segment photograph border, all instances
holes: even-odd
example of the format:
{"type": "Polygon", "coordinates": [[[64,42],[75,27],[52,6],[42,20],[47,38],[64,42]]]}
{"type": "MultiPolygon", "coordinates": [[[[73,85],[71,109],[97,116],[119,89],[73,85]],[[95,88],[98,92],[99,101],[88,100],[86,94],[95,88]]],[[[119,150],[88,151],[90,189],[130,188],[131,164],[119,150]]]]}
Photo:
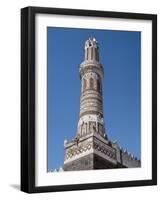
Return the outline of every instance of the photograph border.
{"type": "Polygon", "coordinates": [[[151,14],[128,13],[103,11],[89,10],[64,9],[58,8],[30,7],[25,8],[21,9],[21,190],[28,193],[60,191],[94,189],[137,186],[153,185],[157,185],[157,15],[151,14]],[[97,183],[79,184],[69,185],[47,186],[41,186],[39,187],[35,186],[35,106],[35,91],[36,93],[35,84],[35,38],[35,18],[36,14],[57,14],[62,15],[85,16],[96,17],[129,19],[148,20],[152,20],[152,179],[148,180],[129,181],[111,182],[97,183]]]}

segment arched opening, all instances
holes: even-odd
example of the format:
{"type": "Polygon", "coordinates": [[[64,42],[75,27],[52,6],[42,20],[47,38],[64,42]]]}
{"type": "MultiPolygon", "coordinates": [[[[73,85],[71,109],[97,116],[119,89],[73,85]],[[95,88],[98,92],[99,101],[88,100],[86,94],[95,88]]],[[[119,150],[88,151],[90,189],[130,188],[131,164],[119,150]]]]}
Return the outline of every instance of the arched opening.
{"type": "Polygon", "coordinates": [[[89,48],[87,48],[86,52],[87,50],[87,60],[89,60],[89,48]]]}
{"type": "Polygon", "coordinates": [[[100,82],[98,78],[97,83],[97,91],[100,92],[100,82]]]}
{"type": "Polygon", "coordinates": [[[83,79],[83,92],[86,88],[86,79],[83,79]]]}
{"type": "Polygon", "coordinates": [[[91,48],[91,60],[93,60],[93,48],[91,48]]]}
{"type": "Polygon", "coordinates": [[[89,83],[89,88],[92,89],[93,89],[94,83],[93,78],[90,78],[89,83]]]}

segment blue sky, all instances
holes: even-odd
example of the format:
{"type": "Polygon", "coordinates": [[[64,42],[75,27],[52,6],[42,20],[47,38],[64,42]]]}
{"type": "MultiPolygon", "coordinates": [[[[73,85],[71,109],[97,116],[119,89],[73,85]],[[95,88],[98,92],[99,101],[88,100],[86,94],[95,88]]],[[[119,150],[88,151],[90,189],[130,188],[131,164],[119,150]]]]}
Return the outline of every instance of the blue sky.
{"type": "Polygon", "coordinates": [[[47,31],[48,39],[47,43],[48,65],[48,162],[48,170],[54,169],[63,166],[64,156],[64,138],[69,140],[75,137],[77,129],[77,124],[79,119],[80,91],[79,64],[83,61],[84,55],[84,42],[91,36],[95,37],[99,43],[100,61],[104,68],[103,92],[104,106],[104,115],[106,130],[109,139],[113,140],[117,140],[119,145],[135,155],[139,158],[141,157],[140,146],[141,127],[140,120],[141,111],[140,102],[140,81],[141,45],[141,32],[117,31],[107,30],[85,29],[64,28],[48,27],[47,31]]]}

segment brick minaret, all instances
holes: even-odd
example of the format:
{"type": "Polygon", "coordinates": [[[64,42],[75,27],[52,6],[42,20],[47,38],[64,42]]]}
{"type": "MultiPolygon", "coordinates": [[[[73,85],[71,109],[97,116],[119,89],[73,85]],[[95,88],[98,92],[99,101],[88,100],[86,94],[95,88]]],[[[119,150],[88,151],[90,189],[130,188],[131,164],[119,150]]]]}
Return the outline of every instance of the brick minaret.
{"type": "Polygon", "coordinates": [[[99,62],[99,55],[98,46],[97,42],[95,38],[91,38],[93,39],[88,39],[85,44],[85,57],[83,62],[81,63],[80,68],[81,89],[80,108],[80,118],[78,123],[78,127],[77,136],[79,138],[83,137],[93,132],[95,132],[101,136],[106,138],[105,131],[105,127],[103,117],[103,107],[102,92],[102,88],[103,70],[102,66],[99,62]]]}
{"type": "MultiPolygon", "coordinates": [[[[124,166],[123,161],[125,152],[122,151],[117,144],[112,143],[108,138],[105,132],[105,126],[103,112],[102,84],[102,80],[104,75],[103,68],[99,60],[99,49],[98,44],[95,38],[90,38],[85,42],[84,53],[84,61],[80,65],[81,92],[80,99],[80,116],[77,129],[77,132],[74,139],[71,141],[64,140],[64,145],[65,149],[64,170],[67,171],[79,170],[102,169],[122,167],[130,167],[131,165],[126,162],[124,166]]],[[[132,166],[139,165],[134,163],[132,166]]],[[[133,159],[137,162],[139,160],[133,159]]]]}

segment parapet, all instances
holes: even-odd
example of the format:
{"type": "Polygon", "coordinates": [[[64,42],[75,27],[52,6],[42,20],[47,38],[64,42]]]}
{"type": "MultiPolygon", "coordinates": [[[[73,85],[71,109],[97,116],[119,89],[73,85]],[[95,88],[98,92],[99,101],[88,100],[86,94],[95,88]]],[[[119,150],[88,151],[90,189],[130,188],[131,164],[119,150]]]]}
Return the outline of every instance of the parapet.
{"type": "Polygon", "coordinates": [[[141,165],[141,161],[134,156],[134,155],[130,153],[125,149],[121,148],[117,143],[112,143],[112,146],[116,149],[117,159],[118,165],[122,166],[126,168],[131,168],[140,167],[141,165]]]}

